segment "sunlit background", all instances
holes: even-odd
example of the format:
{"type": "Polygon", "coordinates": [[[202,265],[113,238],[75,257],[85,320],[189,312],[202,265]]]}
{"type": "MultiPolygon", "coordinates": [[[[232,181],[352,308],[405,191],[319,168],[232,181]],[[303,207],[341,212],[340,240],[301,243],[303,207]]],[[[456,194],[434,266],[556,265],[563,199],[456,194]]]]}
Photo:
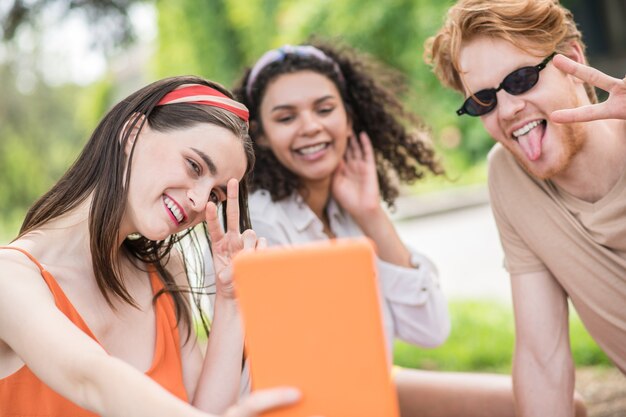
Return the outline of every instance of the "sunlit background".
{"type": "MultiPolygon", "coordinates": [[[[453,181],[429,180],[408,189],[404,193],[429,192],[440,188],[485,183],[485,155],[492,144],[477,120],[457,117],[454,112],[461,100],[456,94],[442,89],[422,59],[424,39],[436,32],[451,1],[417,0],[366,1],[360,0],[300,0],[1,0],[0,5],[1,32],[0,58],[0,241],[6,241],[15,235],[26,208],[59,177],[75,157],[97,122],[115,101],[147,83],[168,75],[197,74],[217,81],[230,88],[241,75],[243,68],[250,65],[267,49],[286,43],[301,43],[314,36],[345,43],[371,55],[405,73],[412,87],[403,98],[432,126],[436,146],[453,181]]],[[[575,13],[588,44],[591,64],[622,78],[626,65],[626,3],[622,0],[571,0],[565,2],[575,13]]]]}
{"type": "MultiPolygon", "coordinates": [[[[399,204],[394,219],[403,240],[427,254],[438,265],[444,291],[450,298],[453,331],[445,346],[427,351],[398,342],[394,361],[400,365],[431,369],[510,372],[513,338],[513,324],[507,275],[502,266],[502,253],[486,199],[486,154],[493,144],[476,118],[455,116],[462,97],[441,87],[422,59],[424,40],[437,31],[452,0],[49,0],[0,0],[0,245],[8,242],[16,235],[27,208],[58,179],[75,158],[99,120],[114,103],[145,84],[169,75],[198,74],[230,87],[265,50],[287,43],[304,43],[313,36],[350,45],[403,72],[411,86],[402,98],[432,127],[434,144],[448,172],[448,179],[430,178],[402,190],[408,205],[399,204]],[[451,200],[474,208],[448,214],[451,200]],[[429,209],[432,216],[416,218],[429,209]]],[[[626,72],[626,0],[563,0],[573,12],[587,43],[590,64],[620,79],[626,72]]],[[[619,392],[605,388],[617,386],[620,376],[585,331],[580,321],[572,314],[571,329],[573,350],[583,394],[588,394],[590,417],[608,416],[617,409],[598,396],[608,391],[617,399],[626,395],[626,383],[619,392]]]]}

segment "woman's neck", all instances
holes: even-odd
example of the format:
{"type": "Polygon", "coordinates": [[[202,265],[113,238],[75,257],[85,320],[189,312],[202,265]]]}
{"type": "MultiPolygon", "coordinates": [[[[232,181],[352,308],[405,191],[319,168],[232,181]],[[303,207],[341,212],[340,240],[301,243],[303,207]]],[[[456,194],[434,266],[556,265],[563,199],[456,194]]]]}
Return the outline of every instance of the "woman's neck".
{"type": "Polygon", "coordinates": [[[313,212],[323,223],[325,229],[329,228],[328,219],[326,213],[326,209],[331,193],[331,178],[319,181],[310,181],[303,184],[302,188],[299,192],[305,202],[313,212]]]}

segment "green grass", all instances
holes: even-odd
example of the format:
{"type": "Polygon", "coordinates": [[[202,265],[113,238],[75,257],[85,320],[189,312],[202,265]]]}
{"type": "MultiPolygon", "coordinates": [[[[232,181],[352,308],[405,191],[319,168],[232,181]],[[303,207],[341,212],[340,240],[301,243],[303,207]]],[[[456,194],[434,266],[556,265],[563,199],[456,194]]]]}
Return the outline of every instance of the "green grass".
{"type": "MultiPolygon", "coordinates": [[[[450,306],[452,329],[449,338],[442,346],[432,349],[423,349],[401,342],[396,342],[394,360],[396,364],[404,367],[434,370],[461,371],[477,371],[510,373],[514,339],[514,327],[512,307],[488,301],[451,301],[450,306]]],[[[594,365],[611,366],[610,361],[591,338],[572,309],[570,309],[570,336],[573,355],[576,366],[589,366],[594,365]]]]}

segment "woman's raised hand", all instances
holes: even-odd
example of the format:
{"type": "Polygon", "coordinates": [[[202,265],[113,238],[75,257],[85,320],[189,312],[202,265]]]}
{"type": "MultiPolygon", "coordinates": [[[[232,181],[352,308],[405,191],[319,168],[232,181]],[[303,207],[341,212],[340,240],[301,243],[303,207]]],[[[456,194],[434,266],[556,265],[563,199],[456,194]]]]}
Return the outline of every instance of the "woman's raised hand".
{"type": "Polygon", "coordinates": [[[343,159],[334,173],[332,187],[332,194],[336,201],[356,219],[367,215],[372,210],[380,209],[380,193],[374,153],[370,140],[366,132],[361,132],[358,141],[355,136],[351,136],[348,141],[348,145],[343,159]]]}
{"type": "Polygon", "coordinates": [[[234,298],[234,290],[232,280],[232,258],[238,253],[245,250],[253,250],[257,248],[262,248],[267,246],[265,238],[257,238],[256,234],[251,228],[240,234],[239,221],[238,180],[230,179],[227,184],[226,227],[226,231],[223,230],[219,220],[217,206],[212,202],[208,202],[206,210],[206,222],[211,241],[214,266],[216,274],[216,294],[230,298],[234,298]]]}
{"type": "Polygon", "coordinates": [[[587,105],[576,108],[559,110],[555,111],[551,114],[550,119],[555,122],[561,123],[584,122],[605,119],[626,119],[626,77],[623,79],[614,78],[594,68],[579,63],[559,54],[553,60],[555,67],[564,72],[572,75],[583,81],[608,92],[609,96],[607,100],[601,103],[587,105]]]}

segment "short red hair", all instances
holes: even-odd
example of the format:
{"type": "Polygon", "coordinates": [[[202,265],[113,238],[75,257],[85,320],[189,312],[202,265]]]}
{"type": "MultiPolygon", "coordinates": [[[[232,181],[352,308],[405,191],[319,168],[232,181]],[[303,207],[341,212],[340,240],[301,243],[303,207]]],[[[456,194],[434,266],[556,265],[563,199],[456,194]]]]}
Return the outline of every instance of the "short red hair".
{"type": "MultiPolygon", "coordinates": [[[[584,54],[585,46],[582,40],[582,35],[573,19],[573,14],[556,0],[460,0],[449,9],[444,24],[436,35],[426,40],[424,58],[427,64],[431,65],[435,74],[443,85],[465,94],[463,81],[458,62],[461,44],[477,36],[487,36],[508,41],[528,52],[544,57],[555,51],[567,55],[572,42],[578,42],[584,54]]],[[[592,102],[597,102],[594,87],[585,84],[587,94],[592,102]]]]}

